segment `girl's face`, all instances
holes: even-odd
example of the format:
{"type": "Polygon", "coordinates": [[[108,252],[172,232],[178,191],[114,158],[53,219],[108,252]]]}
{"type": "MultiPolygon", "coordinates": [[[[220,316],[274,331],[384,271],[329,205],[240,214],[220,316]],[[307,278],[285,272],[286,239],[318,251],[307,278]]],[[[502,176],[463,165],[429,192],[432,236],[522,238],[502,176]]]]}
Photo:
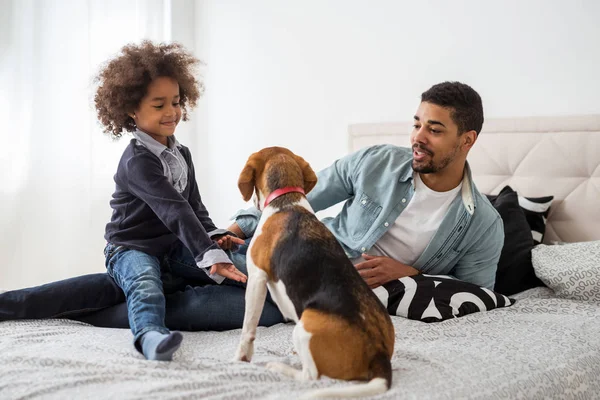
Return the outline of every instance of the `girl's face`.
{"type": "Polygon", "coordinates": [[[168,77],[158,77],[151,82],[148,86],[146,95],[142,99],[134,114],[131,115],[139,129],[152,137],[157,141],[166,146],[168,137],[173,135],[176,127],[181,117],[181,109],[179,105],[179,85],[175,79],[168,77]]]}

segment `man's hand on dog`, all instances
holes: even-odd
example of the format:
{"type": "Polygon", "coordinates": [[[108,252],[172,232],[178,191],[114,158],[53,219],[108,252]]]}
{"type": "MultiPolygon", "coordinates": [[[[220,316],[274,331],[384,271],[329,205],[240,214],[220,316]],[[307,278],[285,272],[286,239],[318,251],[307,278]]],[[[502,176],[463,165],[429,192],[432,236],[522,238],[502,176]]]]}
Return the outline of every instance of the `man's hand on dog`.
{"type": "Polygon", "coordinates": [[[233,264],[227,263],[218,263],[211,266],[210,274],[218,274],[226,278],[243,283],[247,281],[246,275],[239,271],[233,264]]]}
{"type": "Polygon", "coordinates": [[[245,244],[245,241],[239,238],[233,236],[227,235],[226,235],[219,237],[216,241],[216,242],[222,250],[230,250],[235,249],[238,245],[242,245],[245,244]]]}
{"type": "Polygon", "coordinates": [[[373,289],[382,285],[395,279],[399,279],[406,276],[413,276],[420,272],[416,269],[407,265],[388,257],[380,256],[373,256],[366,254],[362,254],[362,256],[366,261],[356,264],[355,266],[361,276],[372,290],[373,289]]]}

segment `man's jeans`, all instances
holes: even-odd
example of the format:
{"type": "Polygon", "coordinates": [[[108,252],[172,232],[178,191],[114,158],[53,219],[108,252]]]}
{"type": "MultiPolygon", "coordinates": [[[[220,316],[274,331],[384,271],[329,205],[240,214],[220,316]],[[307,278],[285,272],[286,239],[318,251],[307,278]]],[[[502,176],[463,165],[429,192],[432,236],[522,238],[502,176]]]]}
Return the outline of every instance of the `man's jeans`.
{"type": "MultiPolygon", "coordinates": [[[[99,273],[76,277],[35,287],[7,292],[0,294],[0,321],[22,319],[63,318],[77,320],[101,327],[130,328],[124,293],[108,274],[99,273]]],[[[242,328],[245,306],[245,285],[226,279],[221,285],[217,285],[201,271],[189,269],[189,264],[181,264],[175,252],[161,272],[161,278],[166,301],[165,311],[165,321],[166,327],[173,330],[192,331],[218,331],[242,328]],[[213,283],[207,285],[207,278],[213,283]]],[[[259,325],[270,326],[284,321],[280,312],[272,302],[266,301],[259,325]]],[[[244,250],[237,253],[231,253],[230,258],[239,270],[247,274],[244,250]]]]}

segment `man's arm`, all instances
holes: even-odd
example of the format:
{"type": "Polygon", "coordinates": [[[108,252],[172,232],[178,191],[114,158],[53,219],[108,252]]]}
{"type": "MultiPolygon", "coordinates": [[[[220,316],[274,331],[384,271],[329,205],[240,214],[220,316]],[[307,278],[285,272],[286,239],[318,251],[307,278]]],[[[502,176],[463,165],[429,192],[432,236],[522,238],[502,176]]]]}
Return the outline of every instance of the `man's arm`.
{"type": "Polygon", "coordinates": [[[330,166],[318,172],[317,175],[318,181],[313,189],[307,196],[308,200],[315,212],[322,210],[346,200],[354,195],[354,183],[353,174],[358,162],[356,161],[363,157],[358,153],[364,153],[364,150],[359,152],[351,154],[337,160],[330,166]]]}
{"type": "MultiPolygon", "coordinates": [[[[322,170],[317,173],[318,180],[316,186],[308,193],[307,198],[315,212],[322,210],[347,199],[354,195],[353,174],[357,169],[364,156],[373,147],[369,147],[358,151],[354,153],[341,158],[336,161],[330,166],[322,170]]],[[[238,212],[232,217],[235,221],[228,229],[239,237],[244,238],[251,237],[256,229],[261,213],[255,206],[238,212]]]]}
{"type": "Polygon", "coordinates": [[[469,282],[491,290],[495,289],[494,288],[497,268],[504,242],[504,229],[502,220],[499,216],[496,220],[480,238],[467,252],[458,262],[452,270],[450,274],[460,280],[469,282]]]}
{"type": "Polygon", "coordinates": [[[235,222],[227,228],[229,231],[233,233],[238,237],[242,239],[246,239],[247,238],[243,231],[240,229],[239,225],[235,222]]]}
{"type": "Polygon", "coordinates": [[[366,261],[356,264],[355,266],[361,276],[369,286],[369,287],[373,289],[391,281],[396,280],[408,276],[413,276],[421,273],[413,267],[400,262],[389,257],[381,256],[373,256],[366,254],[362,254],[362,258],[366,260],[366,261]]]}

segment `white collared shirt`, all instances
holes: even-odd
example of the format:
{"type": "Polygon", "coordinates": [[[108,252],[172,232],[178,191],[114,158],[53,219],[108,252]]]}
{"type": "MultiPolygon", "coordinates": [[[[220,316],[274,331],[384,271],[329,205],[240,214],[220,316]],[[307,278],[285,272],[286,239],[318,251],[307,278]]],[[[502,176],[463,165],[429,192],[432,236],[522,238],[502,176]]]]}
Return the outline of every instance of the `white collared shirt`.
{"type": "Polygon", "coordinates": [[[159,158],[163,166],[164,174],[177,191],[181,194],[185,189],[188,182],[188,167],[184,158],[178,148],[180,145],[174,136],[167,137],[167,147],[153,139],[150,135],[138,129],[132,134],[137,139],[137,144],[145,147],[151,152],[159,158]]]}

